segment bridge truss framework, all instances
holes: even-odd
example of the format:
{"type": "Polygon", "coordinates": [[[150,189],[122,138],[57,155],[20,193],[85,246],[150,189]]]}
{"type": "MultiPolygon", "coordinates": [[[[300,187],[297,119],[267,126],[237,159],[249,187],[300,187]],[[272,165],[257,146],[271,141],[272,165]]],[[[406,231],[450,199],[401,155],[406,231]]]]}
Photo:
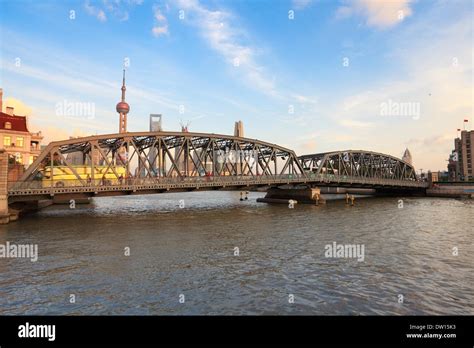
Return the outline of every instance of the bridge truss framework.
{"type": "Polygon", "coordinates": [[[70,194],[93,196],[123,194],[157,193],[172,190],[218,189],[236,189],[248,187],[290,185],[326,186],[385,187],[416,189],[426,188],[426,184],[418,181],[413,166],[395,157],[373,152],[352,150],[309,155],[297,157],[294,151],[277,145],[254,139],[215,134],[179,132],[139,132],[85,137],[50,143],[36,160],[26,171],[19,181],[10,183],[8,190],[9,201],[33,200],[55,195],[70,194]],[[45,179],[44,172],[49,168],[52,173],[67,169],[73,178],[66,180],[45,179]],[[86,179],[83,173],[85,166],[89,174],[86,179]],[[106,179],[103,172],[109,173],[106,179]]]}
{"type": "Polygon", "coordinates": [[[299,159],[305,170],[320,175],[347,176],[357,178],[365,178],[395,180],[407,181],[417,181],[415,170],[413,166],[395,157],[388,155],[369,151],[357,150],[348,150],[346,151],[329,152],[300,156],[299,159]]]}

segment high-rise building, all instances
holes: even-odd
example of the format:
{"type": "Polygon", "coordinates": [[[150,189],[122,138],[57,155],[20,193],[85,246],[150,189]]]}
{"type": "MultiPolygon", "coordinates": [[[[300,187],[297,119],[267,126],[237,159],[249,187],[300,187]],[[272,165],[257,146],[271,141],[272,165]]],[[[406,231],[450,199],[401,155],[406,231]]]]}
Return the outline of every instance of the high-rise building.
{"type": "Polygon", "coordinates": [[[162,130],[162,115],[160,114],[150,114],[150,124],[149,128],[150,132],[161,132],[162,130]]]}
{"type": "Polygon", "coordinates": [[[408,149],[407,147],[402,157],[402,160],[405,162],[411,164],[409,165],[413,165],[412,156],[409,150],[408,149]]]}
{"type": "Polygon", "coordinates": [[[458,155],[455,150],[452,150],[452,152],[449,157],[448,162],[448,180],[451,181],[457,181],[457,172],[458,160],[457,162],[458,155]]]}
{"type": "MultiPolygon", "coordinates": [[[[148,154],[148,165],[150,166],[150,170],[154,176],[163,175],[163,169],[161,173],[158,173],[158,166],[161,165],[161,168],[166,168],[165,162],[160,164],[160,161],[165,161],[164,155],[162,157],[163,150],[161,150],[160,159],[157,157],[158,153],[158,149],[155,147],[150,147],[148,154]]],[[[149,131],[152,132],[162,132],[162,114],[150,114],[150,118],[149,131]]],[[[145,176],[144,169],[143,172],[143,176],[145,176]]]]}
{"type": "Polygon", "coordinates": [[[239,137],[244,137],[244,131],[243,122],[239,120],[240,121],[235,122],[234,129],[234,136],[239,137]]]}
{"type": "MultiPolygon", "coordinates": [[[[194,166],[193,161],[190,155],[191,151],[190,147],[189,147],[187,142],[185,142],[182,147],[178,145],[175,149],[174,159],[177,165],[179,171],[182,175],[187,176],[191,176],[194,166]]],[[[181,130],[184,134],[189,132],[188,126],[189,128],[189,123],[185,124],[181,124],[181,130]]]]}
{"type": "Polygon", "coordinates": [[[468,181],[474,179],[474,167],[473,169],[474,161],[474,131],[472,130],[470,131],[465,130],[461,131],[461,137],[454,139],[454,149],[450,157],[448,166],[448,170],[450,173],[450,178],[456,181],[468,181]]]}

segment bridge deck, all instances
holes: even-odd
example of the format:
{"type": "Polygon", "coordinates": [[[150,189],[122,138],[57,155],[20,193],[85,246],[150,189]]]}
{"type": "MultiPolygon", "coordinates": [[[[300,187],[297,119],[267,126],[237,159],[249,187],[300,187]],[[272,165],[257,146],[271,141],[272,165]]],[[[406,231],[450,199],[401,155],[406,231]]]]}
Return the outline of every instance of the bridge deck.
{"type": "Polygon", "coordinates": [[[166,178],[136,178],[125,182],[105,185],[96,185],[92,184],[84,186],[80,180],[69,180],[64,187],[43,187],[44,182],[34,181],[11,183],[8,192],[9,200],[16,201],[15,197],[36,196],[45,195],[49,196],[66,194],[89,193],[93,195],[101,193],[112,192],[116,194],[128,194],[134,192],[155,190],[159,192],[188,189],[186,190],[219,188],[236,189],[242,187],[275,186],[289,184],[305,184],[313,186],[343,186],[375,188],[423,189],[427,187],[427,183],[416,181],[382,179],[340,176],[334,175],[308,174],[307,176],[299,175],[253,176],[233,176],[207,177],[203,176],[166,178]]]}

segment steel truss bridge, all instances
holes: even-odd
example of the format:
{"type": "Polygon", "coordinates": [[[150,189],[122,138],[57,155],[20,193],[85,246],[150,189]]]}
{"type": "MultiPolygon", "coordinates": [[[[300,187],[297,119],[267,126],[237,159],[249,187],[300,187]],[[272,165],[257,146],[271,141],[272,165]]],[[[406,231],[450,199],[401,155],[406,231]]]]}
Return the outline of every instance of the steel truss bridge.
{"type": "Polygon", "coordinates": [[[273,144],[254,139],[215,134],[182,132],[131,132],[127,133],[83,137],[50,143],[29,167],[18,181],[8,183],[8,199],[10,203],[34,200],[49,199],[53,196],[86,197],[199,190],[246,190],[258,187],[275,187],[283,185],[302,186],[340,186],[378,189],[383,190],[424,190],[427,185],[417,180],[413,166],[395,157],[375,152],[353,150],[298,156],[292,150],[273,144]]]}

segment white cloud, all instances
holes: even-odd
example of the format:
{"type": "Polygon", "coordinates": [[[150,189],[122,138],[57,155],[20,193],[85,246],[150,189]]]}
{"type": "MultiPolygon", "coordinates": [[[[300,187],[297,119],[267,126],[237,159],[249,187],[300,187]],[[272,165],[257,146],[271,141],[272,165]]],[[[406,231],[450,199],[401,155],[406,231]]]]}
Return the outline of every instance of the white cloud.
{"type": "Polygon", "coordinates": [[[129,18],[129,13],[130,9],[143,3],[143,0],[103,0],[101,4],[97,3],[92,6],[90,0],[86,0],[84,5],[87,13],[97,18],[99,21],[104,22],[107,20],[107,14],[109,14],[120,21],[127,21],[129,18]]]}
{"type": "Polygon", "coordinates": [[[336,19],[343,19],[355,15],[365,17],[367,26],[384,29],[394,26],[413,14],[412,10],[410,6],[411,0],[352,0],[346,2],[336,10],[336,19]]]}
{"type": "Polygon", "coordinates": [[[155,25],[153,26],[152,30],[152,34],[156,37],[169,34],[168,28],[168,24],[167,19],[160,9],[156,4],[153,8],[155,25]]]}
{"type": "Polygon", "coordinates": [[[158,8],[156,8],[154,13],[154,17],[157,21],[162,22],[166,22],[167,19],[166,18],[162,13],[160,9],[158,8]]]}
{"type": "Polygon", "coordinates": [[[341,6],[337,8],[336,13],[336,18],[339,19],[344,19],[350,17],[353,13],[353,11],[351,7],[347,6],[341,6]]]}
{"type": "Polygon", "coordinates": [[[345,127],[352,128],[370,128],[374,127],[374,124],[370,122],[365,122],[349,119],[343,119],[339,121],[339,124],[345,127]]]}
{"type": "Polygon", "coordinates": [[[90,15],[95,16],[99,21],[104,22],[108,19],[107,18],[105,12],[97,7],[91,5],[89,1],[86,1],[84,5],[85,8],[87,13],[90,15]]]}
{"type": "Polygon", "coordinates": [[[223,57],[226,62],[235,69],[236,73],[241,76],[246,83],[257,90],[274,97],[278,96],[275,85],[274,79],[269,77],[262,66],[256,62],[257,50],[249,44],[244,43],[247,39],[246,34],[241,27],[232,24],[234,17],[230,12],[219,10],[211,10],[202,5],[196,0],[179,0],[177,4],[179,8],[185,11],[185,15],[186,21],[197,28],[210,47],[223,57]]]}
{"type": "Polygon", "coordinates": [[[152,32],[155,37],[158,37],[162,35],[167,35],[169,34],[168,29],[168,25],[163,25],[165,26],[155,26],[152,28],[152,32]]]}
{"type": "Polygon", "coordinates": [[[292,8],[299,10],[303,9],[309,6],[314,1],[310,0],[292,0],[292,8]]]}
{"type": "Polygon", "coordinates": [[[298,94],[295,94],[291,96],[300,103],[303,103],[311,105],[315,105],[317,104],[319,100],[318,97],[307,96],[298,94]]]}

